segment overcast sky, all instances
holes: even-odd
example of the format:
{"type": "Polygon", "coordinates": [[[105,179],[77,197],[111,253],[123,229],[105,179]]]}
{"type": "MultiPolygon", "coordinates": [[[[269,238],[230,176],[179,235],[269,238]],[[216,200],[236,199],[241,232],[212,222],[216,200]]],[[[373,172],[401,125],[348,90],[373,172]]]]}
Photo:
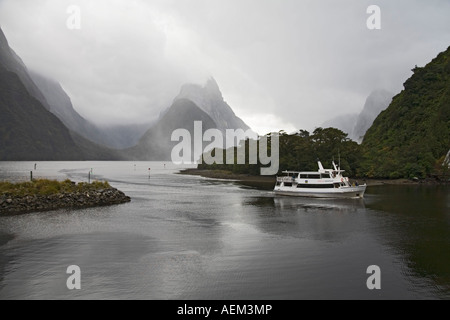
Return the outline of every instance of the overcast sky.
{"type": "Polygon", "coordinates": [[[216,79],[226,100],[238,116],[260,134],[282,129],[289,131],[302,128],[311,130],[339,114],[359,112],[369,94],[376,89],[385,89],[398,93],[415,65],[423,66],[450,45],[450,0],[343,0],[145,0],[0,0],[0,24],[12,47],[29,67],[59,81],[70,96],[75,107],[80,114],[96,123],[122,123],[147,122],[156,118],[161,110],[168,107],[184,83],[190,82],[203,84],[210,75],[216,79]],[[365,12],[371,3],[381,7],[381,30],[368,30],[366,23],[370,15],[365,12]],[[76,4],[81,10],[81,30],[69,30],[66,25],[69,15],[66,8],[76,4]]]}

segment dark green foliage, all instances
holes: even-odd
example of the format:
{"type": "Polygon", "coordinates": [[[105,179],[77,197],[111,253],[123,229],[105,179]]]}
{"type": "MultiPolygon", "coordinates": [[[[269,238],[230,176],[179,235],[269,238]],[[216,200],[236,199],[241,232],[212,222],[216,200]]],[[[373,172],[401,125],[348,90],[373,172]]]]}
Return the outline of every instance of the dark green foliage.
{"type": "MultiPolygon", "coordinates": [[[[435,175],[440,176],[448,176],[448,167],[442,165],[446,155],[450,148],[450,47],[430,63],[423,68],[415,68],[413,76],[404,83],[405,89],[394,98],[390,106],[377,117],[372,126],[367,132],[361,146],[348,139],[346,134],[335,128],[318,128],[311,135],[303,130],[294,135],[289,135],[280,131],[280,171],[287,170],[317,170],[316,159],[322,160],[324,165],[328,167],[332,158],[336,160],[340,152],[341,166],[349,175],[373,178],[424,178],[435,175]]],[[[236,173],[258,174],[260,165],[209,165],[202,164],[199,169],[214,169],[229,170],[236,173]]]]}
{"type": "MultiPolygon", "coordinates": [[[[279,174],[285,170],[318,171],[317,160],[321,160],[324,166],[331,168],[331,161],[334,159],[337,164],[339,155],[341,158],[341,167],[351,175],[355,175],[358,168],[358,161],[360,157],[360,149],[357,143],[347,138],[347,134],[335,128],[318,128],[311,134],[304,130],[300,130],[297,134],[289,135],[284,132],[279,132],[280,153],[280,161],[279,174]]],[[[199,165],[199,169],[226,170],[236,173],[259,175],[261,164],[254,165],[250,165],[248,160],[249,150],[249,141],[245,141],[246,155],[246,164],[241,165],[237,164],[237,148],[234,148],[234,164],[219,164],[208,165],[204,163],[199,165]]],[[[224,163],[227,155],[231,154],[230,150],[224,151],[224,163]]],[[[270,138],[268,145],[270,148],[270,138]]]]}
{"type": "Polygon", "coordinates": [[[362,145],[364,157],[361,166],[361,172],[365,175],[372,178],[398,178],[402,177],[409,178],[415,177],[424,178],[433,174],[438,161],[450,150],[450,47],[425,67],[413,69],[414,75],[405,82],[403,91],[395,97],[389,108],[380,114],[366,134],[362,145]]]}

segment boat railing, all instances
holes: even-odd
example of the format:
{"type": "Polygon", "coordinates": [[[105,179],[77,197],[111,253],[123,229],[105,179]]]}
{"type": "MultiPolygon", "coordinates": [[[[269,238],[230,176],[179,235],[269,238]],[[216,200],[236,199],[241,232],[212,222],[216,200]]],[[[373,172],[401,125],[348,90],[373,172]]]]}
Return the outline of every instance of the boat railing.
{"type": "Polygon", "coordinates": [[[290,176],[285,176],[281,177],[277,177],[277,182],[294,182],[294,178],[290,176]]]}

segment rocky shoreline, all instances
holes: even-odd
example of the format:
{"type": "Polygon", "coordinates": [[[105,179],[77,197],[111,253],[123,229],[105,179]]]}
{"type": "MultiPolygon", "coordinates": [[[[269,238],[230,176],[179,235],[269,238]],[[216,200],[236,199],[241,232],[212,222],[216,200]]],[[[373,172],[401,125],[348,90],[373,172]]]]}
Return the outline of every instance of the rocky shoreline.
{"type": "Polygon", "coordinates": [[[90,190],[82,192],[71,192],[57,193],[49,195],[36,195],[16,196],[5,194],[0,195],[0,216],[22,214],[26,213],[48,211],[60,209],[77,209],[93,207],[106,206],[126,203],[131,201],[130,197],[126,196],[123,192],[117,189],[110,187],[110,188],[94,190],[90,190]]]}

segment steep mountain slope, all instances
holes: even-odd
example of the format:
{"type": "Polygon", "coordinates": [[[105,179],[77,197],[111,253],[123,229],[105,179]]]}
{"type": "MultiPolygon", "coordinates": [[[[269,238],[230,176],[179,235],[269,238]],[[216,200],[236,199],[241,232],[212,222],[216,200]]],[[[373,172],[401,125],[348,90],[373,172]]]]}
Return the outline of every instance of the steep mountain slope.
{"type": "Polygon", "coordinates": [[[191,101],[211,117],[216,124],[216,128],[224,132],[227,129],[241,129],[246,130],[250,128],[239,118],[235,114],[229,105],[224,100],[222,94],[216,81],[212,78],[210,78],[204,87],[193,84],[187,84],[182,87],[180,93],[175,99],[175,101],[182,99],[186,99],[191,101]]]}
{"type": "Polygon", "coordinates": [[[395,97],[389,107],[379,115],[366,134],[362,145],[364,154],[363,172],[370,177],[388,177],[392,178],[403,177],[425,177],[431,173],[438,160],[444,157],[450,148],[450,46],[446,51],[441,53],[431,62],[423,68],[414,68],[412,77],[405,82],[403,91],[395,97]]]}
{"type": "Polygon", "coordinates": [[[346,133],[350,136],[351,135],[353,131],[359,115],[355,113],[355,114],[351,113],[351,114],[340,115],[325,122],[320,126],[323,128],[330,128],[328,127],[336,128],[346,133]]]}
{"type": "Polygon", "coordinates": [[[359,115],[353,128],[353,129],[350,133],[350,138],[355,141],[361,143],[368,129],[372,126],[373,122],[379,114],[387,108],[391,102],[394,94],[388,91],[384,90],[374,90],[369,96],[366,101],[363,109],[359,115]]]}
{"type": "Polygon", "coordinates": [[[37,87],[31,78],[28,72],[27,68],[19,56],[11,49],[7,40],[1,28],[0,29],[0,63],[5,69],[14,73],[18,75],[20,80],[24,85],[28,92],[39,101],[45,108],[50,109],[44,96],[37,87]]]}
{"type": "Polygon", "coordinates": [[[62,124],[58,118],[45,109],[39,101],[30,95],[25,86],[21,81],[19,76],[0,65],[0,115],[0,160],[73,160],[81,158],[82,151],[74,142],[67,128],[62,124]]]}
{"type": "Polygon", "coordinates": [[[135,125],[120,125],[100,127],[82,117],[74,108],[70,98],[59,83],[40,74],[33,71],[29,71],[31,78],[43,95],[48,103],[49,110],[59,118],[69,129],[90,140],[95,143],[118,149],[133,146],[136,144],[151,124],[135,125]]]}
{"type": "Polygon", "coordinates": [[[326,128],[330,127],[337,128],[348,134],[349,138],[359,143],[361,143],[365,134],[370,127],[377,116],[388,107],[394,94],[387,91],[379,89],[374,91],[369,95],[361,112],[343,115],[338,116],[323,123],[320,127],[326,128]]]}
{"type": "Polygon", "coordinates": [[[70,101],[61,88],[52,83],[46,88],[55,96],[59,94],[57,99],[51,101],[54,108],[49,104],[45,96],[34,82],[28,70],[21,60],[9,46],[7,39],[0,28],[0,141],[0,160],[107,160],[121,159],[116,151],[105,148],[90,141],[69,130],[52,111],[56,114],[63,111],[67,106],[70,113],[71,106],[70,101]]]}
{"type": "Polygon", "coordinates": [[[49,111],[56,115],[69,129],[78,132],[83,132],[87,135],[92,135],[91,132],[98,131],[96,127],[88,122],[75,111],[70,98],[63,89],[60,84],[33,71],[29,72],[31,78],[38,88],[46,98],[49,106],[49,111]]]}
{"type": "MultiPolygon", "coordinates": [[[[161,161],[167,161],[171,160],[171,155],[172,149],[180,142],[172,142],[171,137],[174,130],[179,129],[184,129],[188,130],[192,138],[191,146],[193,151],[194,135],[194,121],[201,121],[203,129],[202,136],[204,131],[217,127],[214,120],[190,100],[182,99],[177,99],[155,126],[148,130],[140,140],[137,146],[125,150],[124,154],[131,159],[161,161]]],[[[192,161],[199,160],[191,158],[192,161]]]]}

